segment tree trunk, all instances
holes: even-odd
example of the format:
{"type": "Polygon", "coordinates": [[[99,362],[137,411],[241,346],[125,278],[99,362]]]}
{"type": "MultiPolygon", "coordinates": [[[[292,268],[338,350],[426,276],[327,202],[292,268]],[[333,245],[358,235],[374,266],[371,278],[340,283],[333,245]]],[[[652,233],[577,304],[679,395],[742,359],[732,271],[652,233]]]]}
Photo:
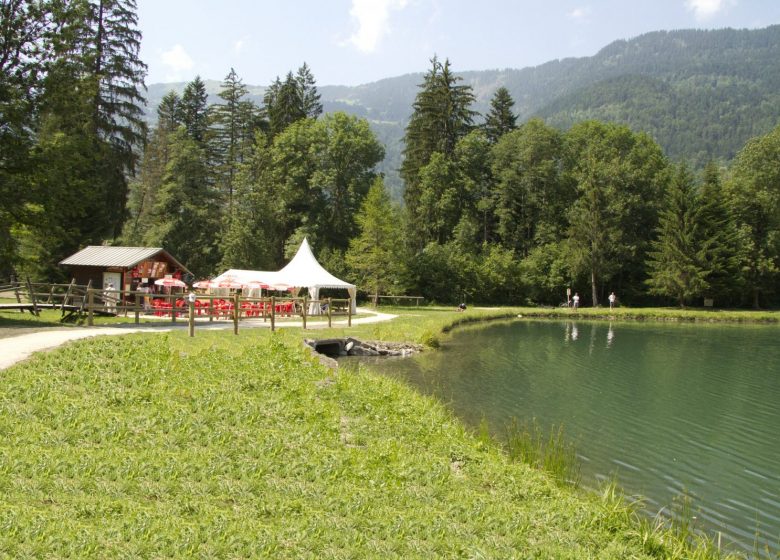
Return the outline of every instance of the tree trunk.
{"type": "Polygon", "coordinates": [[[593,269],[591,273],[592,297],[592,303],[593,307],[598,306],[598,289],[596,273],[593,269]]]}

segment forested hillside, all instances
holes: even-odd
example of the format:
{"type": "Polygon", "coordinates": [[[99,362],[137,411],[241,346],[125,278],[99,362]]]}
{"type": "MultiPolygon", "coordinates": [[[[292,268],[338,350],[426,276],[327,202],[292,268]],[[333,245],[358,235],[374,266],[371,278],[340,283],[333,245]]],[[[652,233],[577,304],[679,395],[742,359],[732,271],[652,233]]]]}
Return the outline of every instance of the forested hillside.
{"type": "MultiPolygon", "coordinates": [[[[459,72],[464,82],[472,87],[475,98],[474,109],[485,115],[491,97],[500,86],[506,87],[515,101],[515,110],[521,122],[538,115],[557,128],[567,129],[577,122],[592,119],[625,124],[633,130],[646,132],[658,141],[665,153],[673,159],[686,159],[699,169],[711,158],[730,161],[749,138],[769,132],[780,120],[780,25],[756,30],[690,30],[653,32],[628,40],[615,41],[593,56],[552,61],[532,68],[459,72]]],[[[385,162],[380,166],[397,198],[401,188],[397,173],[401,163],[401,141],[422,74],[409,74],[355,87],[339,86],[321,86],[320,91],[325,112],[342,111],[368,119],[373,129],[386,148],[385,162]]],[[[155,84],[149,88],[150,110],[154,109],[167,88],[183,88],[184,84],[155,84]]],[[[263,88],[250,87],[250,96],[261,101],[263,88]]],[[[206,83],[216,92],[219,83],[206,83]]]]}

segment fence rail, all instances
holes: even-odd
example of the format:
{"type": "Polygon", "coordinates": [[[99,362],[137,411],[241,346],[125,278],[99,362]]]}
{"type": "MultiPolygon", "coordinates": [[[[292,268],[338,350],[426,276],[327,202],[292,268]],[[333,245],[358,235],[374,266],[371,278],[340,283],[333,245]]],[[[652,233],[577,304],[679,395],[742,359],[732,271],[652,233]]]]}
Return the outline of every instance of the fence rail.
{"type": "Polygon", "coordinates": [[[0,285],[0,292],[13,291],[17,304],[3,305],[7,309],[27,310],[38,316],[41,308],[60,309],[64,319],[75,314],[86,315],[88,326],[94,325],[94,315],[124,316],[133,315],[135,324],[140,323],[141,316],[150,315],[160,318],[170,318],[173,323],[180,319],[189,321],[192,336],[196,320],[205,321],[232,320],[237,335],[240,321],[250,319],[270,321],[271,330],[275,330],[277,318],[300,317],[304,330],[311,316],[326,317],[331,328],[333,316],[347,316],[348,326],[352,324],[352,303],[350,299],[327,298],[314,300],[307,297],[271,297],[257,298],[243,297],[237,293],[229,297],[209,294],[196,294],[192,302],[183,294],[156,294],[143,291],[97,289],[92,287],[91,282],[85,286],[76,284],[74,280],[67,284],[49,283],[33,283],[28,280],[24,283],[16,282],[0,285]]]}
{"type": "Polygon", "coordinates": [[[375,294],[371,296],[374,307],[378,307],[380,300],[384,299],[388,299],[392,301],[403,300],[415,300],[415,306],[419,306],[420,302],[426,299],[422,296],[417,296],[395,295],[379,295],[375,294]]]}

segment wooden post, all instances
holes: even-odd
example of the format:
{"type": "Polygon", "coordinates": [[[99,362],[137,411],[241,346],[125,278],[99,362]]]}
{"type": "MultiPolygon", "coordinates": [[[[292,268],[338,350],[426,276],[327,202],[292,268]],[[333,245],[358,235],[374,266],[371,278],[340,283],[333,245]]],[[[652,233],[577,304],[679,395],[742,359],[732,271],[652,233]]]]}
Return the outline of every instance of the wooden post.
{"type": "Polygon", "coordinates": [[[351,297],[348,301],[348,327],[351,327],[352,321],[352,316],[351,307],[352,301],[351,297]]]}
{"type": "Polygon", "coordinates": [[[65,295],[61,306],[61,316],[64,316],[66,304],[75,283],[75,278],[73,278],[70,283],[67,290],[65,295]]]}
{"type": "Polygon", "coordinates": [[[188,328],[189,337],[194,337],[195,325],[195,306],[193,301],[188,304],[189,309],[188,328]]]}
{"type": "Polygon", "coordinates": [[[33,306],[33,313],[35,316],[39,316],[39,311],[37,305],[35,294],[28,275],[28,277],[26,277],[26,281],[30,299],[33,306]]]}
{"type": "Polygon", "coordinates": [[[271,296],[271,311],[270,315],[271,323],[271,332],[275,331],[275,296],[271,296]]]}
{"type": "MultiPolygon", "coordinates": [[[[21,304],[21,298],[18,287],[19,287],[19,282],[14,281],[13,283],[15,296],[17,301],[17,303],[21,304]]],[[[25,309],[21,308],[20,309],[20,310],[23,314],[24,310],[25,309]]]]}
{"type": "Polygon", "coordinates": [[[174,295],[175,294],[170,293],[169,295],[168,293],[168,298],[171,308],[171,312],[172,322],[176,323],[176,315],[177,317],[176,308],[176,299],[174,295]]]}
{"type": "Polygon", "coordinates": [[[304,295],[303,302],[302,311],[302,315],[303,329],[306,330],[307,307],[307,299],[304,295]]]}
{"type": "Polygon", "coordinates": [[[332,298],[329,297],[327,301],[328,301],[327,308],[328,306],[328,327],[331,328],[332,326],[332,298]]]}
{"type": "Polygon", "coordinates": [[[88,295],[87,294],[88,300],[88,318],[87,323],[89,327],[94,325],[93,317],[94,297],[94,291],[88,287],[87,291],[88,295]]]}
{"type": "Polygon", "coordinates": [[[237,292],[234,296],[234,307],[233,311],[234,331],[234,335],[238,335],[239,325],[238,327],[240,310],[239,305],[239,296],[237,292]]]}
{"type": "Polygon", "coordinates": [[[139,296],[139,292],[136,290],[134,298],[134,320],[135,324],[140,324],[140,304],[141,302],[139,296]]]}
{"type": "Polygon", "coordinates": [[[208,310],[209,318],[209,322],[212,322],[214,317],[214,301],[213,297],[209,297],[209,306],[208,310]]]}

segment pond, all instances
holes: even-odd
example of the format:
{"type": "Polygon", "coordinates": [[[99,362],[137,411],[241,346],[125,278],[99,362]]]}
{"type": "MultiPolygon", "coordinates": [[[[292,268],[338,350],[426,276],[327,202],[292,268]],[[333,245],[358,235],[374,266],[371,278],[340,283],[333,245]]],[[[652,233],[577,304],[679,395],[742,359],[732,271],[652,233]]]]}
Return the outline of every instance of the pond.
{"type": "Polygon", "coordinates": [[[412,358],[371,360],[372,369],[402,379],[447,403],[459,417],[475,427],[484,417],[494,433],[500,434],[512,419],[536,420],[543,429],[563,425],[567,438],[576,444],[581,463],[583,486],[592,487],[614,476],[627,493],[644,496],[649,513],[667,512],[675,500],[686,494],[692,498],[696,525],[752,551],[758,531],[760,547],[768,546],[776,555],[780,541],[780,349],[777,326],[646,324],[585,322],[517,321],[459,330],[440,351],[427,352],[412,358]]]}

